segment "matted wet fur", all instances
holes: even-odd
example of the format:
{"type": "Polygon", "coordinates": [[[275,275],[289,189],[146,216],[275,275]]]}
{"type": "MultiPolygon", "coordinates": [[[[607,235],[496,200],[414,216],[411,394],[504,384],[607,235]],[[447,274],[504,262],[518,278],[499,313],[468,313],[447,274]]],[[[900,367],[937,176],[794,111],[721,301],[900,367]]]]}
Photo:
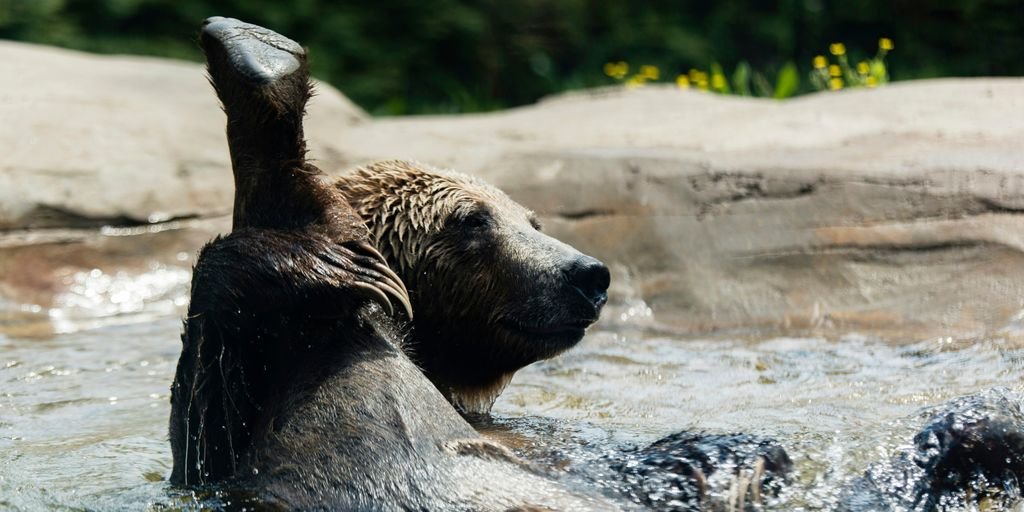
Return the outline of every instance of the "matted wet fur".
{"type": "Polygon", "coordinates": [[[407,286],[415,315],[406,350],[431,380],[461,412],[474,414],[487,413],[516,370],[529,364],[558,354],[577,344],[588,326],[596,321],[607,298],[609,271],[601,262],[541,232],[536,215],[495,188],[474,177],[413,162],[387,161],[364,166],[340,178],[336,185],[365,220],[379,249],[407,286]]]}
{"type": "Polygon", "coordinates": [[[397,308],[410,315],[407,291],[373,246],[360,218],[304,157],[301,114],[310,91],[305,53],[298,44],[268,30],[231,19],[211,17],[204,25],[200,40],[208,60],[210,76],[225,109],[236,190],[233,231],[203,247],[194,271],[191,301],[182,336],[183,346],[171,393],[170,439],[174,461],[170,482],[191,487],[215,484],[258,497],[258,504],[305,510],[497,510],[553,508],[567,510],[615,509],[602,501],[570,490],[538,474],[504,448],[480,438],[406,356],[401,347],[402,333],[390,314],[397,308]]]}

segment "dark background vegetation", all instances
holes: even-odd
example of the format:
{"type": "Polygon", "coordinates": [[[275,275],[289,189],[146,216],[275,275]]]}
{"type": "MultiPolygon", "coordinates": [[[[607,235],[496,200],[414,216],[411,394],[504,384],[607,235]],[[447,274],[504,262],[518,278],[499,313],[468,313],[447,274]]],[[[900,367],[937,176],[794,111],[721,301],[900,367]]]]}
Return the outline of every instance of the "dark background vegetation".
{"type": "MultiPolygon", "coordinates": [[[[270,27],[310,47],[314,74],[336,86],[373,114],[393,114],[481,111],[524,104],[563,90],[614,83],[601,72],[604,62],[624,60],[634,65],[653,64],[661,67],[663,80],[671,81],[678,73],[719,62],[728,71],[743,59],[769,76],[788,61],[796,62],[805,78],[816,54],[826,54],[829,42],[844,41],[853,61],[874,55],[879,37],[891,37],[897,46],[888,59],[891,77],[896,80],[941,76],[1024,75],[1024,2],[1013,0],[708,0],[704,1],[626,0],[149,0],[0,0],[0,38],[44,43],[95,52],[144,54],[201,60],[194,38],[201,20],[212,15],[230,16],[270,27]]],[[[801,91],[811,90],[806,78],[801,81],[801,91]]]]}

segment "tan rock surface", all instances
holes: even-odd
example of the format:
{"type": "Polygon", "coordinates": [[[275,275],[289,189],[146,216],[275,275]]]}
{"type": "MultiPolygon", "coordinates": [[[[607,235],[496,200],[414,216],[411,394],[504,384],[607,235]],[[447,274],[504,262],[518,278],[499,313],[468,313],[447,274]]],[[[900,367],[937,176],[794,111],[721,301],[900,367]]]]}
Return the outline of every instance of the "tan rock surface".
{"type": "MultiPolygon", "coordinates": [[[[684,334],[794,332],[831,334],[854,331],[906,340],[935,336],[969,337],[1017,334],[1017,316],[1024,302],[1024,79],[975,79],[898,83],[879,89],[813,95],[784,102],[715,96],[666,88],[614,89],[568,94],[528,107],[492,114],[369,120],[331,87],[322,86],[309,111],[312,154],[326,171],[338,172],[355,163],[382,158],[410,158],[483,176],[544,216],[546,229],[613,266],[613,307],[605,323],[644,324],[684,334]]],[[[0,296],[10,309],[49,304],[39,293],[60,293],[54,277],[71,259],[79,271],[104,265],[110,272],[129,264],[115,253],[176,268],[176,255],[223,228],[232,190],[221,116],[199,66],[151,59],[95,56],[13,43],[0,43],[0,56],[16,70],[0,86],[0,230],[0,296]],[[212,218],[162,232],[118,239],[116,251],[95,227],[190,217],[212,218]],[[11,278],[32,253],[46,261],[18,278],[11,278]],[[77,260],[52,247],[97,247],[77,260]],[[168,235],[177,242],[150,242],[168,235]]],[[[0,301],[0,333],[5,324],[0,301]]]]}
{"type": "MultiPolygon", "coordinates": [[[[172,218],[229,213],[232,194],[228,155],[224,139],[224,118],[200,65],[152,58],[100,56],[41,46],[0,41],[0,58],[5,64],[0,86],[0,203],[0,229],[76,225],[124,221],[160,221],[172,218]]],[[[365,120],[365,115],[332,87],[322,87],[310,114],[311,144],[326,165],[341,165],[331,141],[350,126],[365,120]]]]}

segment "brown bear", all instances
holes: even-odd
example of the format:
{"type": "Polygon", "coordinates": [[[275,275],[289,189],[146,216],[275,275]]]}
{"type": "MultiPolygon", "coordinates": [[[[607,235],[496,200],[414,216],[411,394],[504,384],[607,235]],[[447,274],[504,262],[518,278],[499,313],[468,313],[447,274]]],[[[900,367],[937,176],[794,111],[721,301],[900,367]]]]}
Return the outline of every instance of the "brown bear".
{"type": "Polygon", "coordinates": [[[504,510],[544,507],[572,510],[617,509],[613,505],[538,474],[502,447],[480,438],[403,352],[401,327],[391,318],[394,306],[411,316],[409,296],[401,280],[387,267],[359,216],[306,158],[301,116],[310,91],[305,52],[297,43],[268,30],[232,19],[212,18],[205,22],[200,39],[208,61],[208,72],[228,118],[227,133],[236,187],[232,232],[205,245],[194,268],[191,298],[182,336],[183,346],[171,392],[170,440],[174,459],[171,483],[189,486],[213,485],[256,498],[256,504],[306,510],[504,510]]]}
{"type": "Polygon", "coordinates": [[[534,362],[555,356],[580,342],[586,328],[596,321],[607,298],[609,271],[601,262],[541,232],[536,215],[495,188],[473,177],[412,162],[388,161],[365,166],[341,178],[336,185],[366,222],[376,245],[407,286],[414,313],[413,326],[406,343],[407,352],[445,396],[463,413],[487,413],[516,370],[534,362]]]}
{"type": "MultiPolygon", "coordinates": [[[[304,51],[297,43],[265,29],[221,17],[206,22],[201,38],[211,77],[228,117],[228,136],[236,185],[233,232],[206,245],[197,261],[182,353],[172,388],[170,436],[174,460],[171,482],[188,485],[218,484],[257,501],[244,503],[299,509],[449,510],[608,509],[618,507],[538,474],[502,447],[477,437],[405,354],[419,348],[419,360],[455,401],[472,401],[482,393],[488,397],[523,362],[553,354],[575,343],[603,305],[608,272],[586,257],[538,233],[529,213],[495,190],[465,176],[404,163],[374,164],[333,185],[303,158],[302,111],[310,93],[304,51]],[[411,316],[414,308],[433,320],[417,320],[411,347],[390,313],[411,316]],[[472,380],[458,377],[456,367],[442,360],[445,353],[485,367],[472,380]],[[459,332],[448,319],[464,320],[493,319],[459,332]],[[405,192],[394,196],[370,193],[374,186],[405,192]],[[386,260],[400,269],[411,290],[386,266],[386,260]]],[[[1024,470],[1024,421],[1020,396],[999,391],[966,397],[945,405],[905,452],[854,481],[842,499],[843,510],[968,508],[991,498],[1015,500],[1024,470]]],[[[752,497],[764,494],[757,484],[775,485],[773,473],[785,473],[791,464],[783,450],[769,440],[740,435],[724,436],[675,434],[642,449],[616,456],[612,474],[600,473],[588,480],[609,492],[660,510],[706,508],[710,472],[753,467],[752,497]]]]}

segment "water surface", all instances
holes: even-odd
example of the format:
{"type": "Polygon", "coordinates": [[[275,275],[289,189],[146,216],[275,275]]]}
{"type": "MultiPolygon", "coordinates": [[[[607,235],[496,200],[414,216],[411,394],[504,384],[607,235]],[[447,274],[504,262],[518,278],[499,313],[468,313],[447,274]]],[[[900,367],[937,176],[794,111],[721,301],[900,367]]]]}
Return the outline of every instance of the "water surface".
{"type": "MultiPolygon", "coordinates": [[[[834,506],[842,483],[909,444],[929,408],[950,398],[998,386],[1020,390],[1024,369],[1024,348],[1003,339],[932,339],[905,346],[854,334],[835,340],[816,338],[694,339],[665,335],[648,328],[651,312],[640,304],[610,310],[601,326],[591,331],[578,348],[557,359],[533,365],[519,373],[494,409],[500,434],[523,453],[536,453],[551,445],[573,460],[572,443],[584,443],[590,450],[643,444],[677,431],[744,432],[773,436],[783,442],[796,464],[794,483],[770,508],[781,510],[821,510],[834,506]]],[[[171,463],[167,432],[169,390],[180,345],[180,317],[188,274],[165,273],[147,283],[106,281],[92,275],[77,293],[88,300],[67,299],[57,310],[37,312],[58,319],[61,333],[46,337],[20,338],[0,335],[0,510],[70,510],[173,509],[194,504],[190,496],[170,493],[165,480],[171,463]],[[133,307],[107,310],[113,293],[125,304],[143,288],[144,300],[133,307]],[[102,280],[107,290],[94,297],[87,290],[102,280]]]]}

